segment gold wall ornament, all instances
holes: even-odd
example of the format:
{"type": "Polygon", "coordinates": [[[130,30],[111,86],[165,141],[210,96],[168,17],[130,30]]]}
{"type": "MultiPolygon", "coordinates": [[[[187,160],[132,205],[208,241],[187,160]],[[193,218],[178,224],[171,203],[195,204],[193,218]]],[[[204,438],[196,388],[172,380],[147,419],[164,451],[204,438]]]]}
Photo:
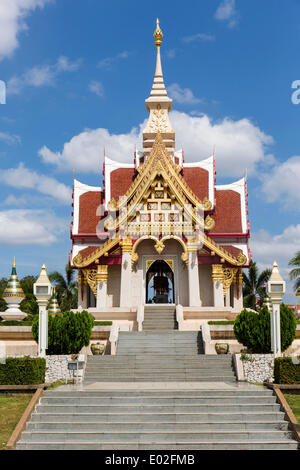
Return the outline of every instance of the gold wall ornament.
{"type": "Polygon", "coordinates": [[[215,222],[213,218],[209,215],[207,215],[207,217],[205,219],[204,229],[209,231],[213,229],[215,226],[215,222]]]}
{"type": "Polygon", "coordinates": [[[223,292],[225,297],[227,291],[230,289],[231,285],[235,279],[238,271],[238,268],[224,268],[223,266],[223,292]]]}
{"type": "Polygon", "coordinates": [[[166,262],[174,274],[174,260],[169,260],[165,259],[167,260],[162,260],[166,262]]]}
{"type": "Polygon", "coordinates": [[[162,241],[158,240],[157,241],[155,245],[155,248],[158,254],[161,254],[163,251],[165,247],[164,243],[162,241]]]}
{"type": "Polygon", "coordinates": [[[83,269],[82,272],[84,277],[85,283],[87,283],[91,289],[97,299],[97,270],[93,269],[83,269]]]}
{"type": "Polygon", "coordinates": [[[146,274],[151,267],[157,260],[146,260],[146,274]]]}
{"type": "Polygon", "coordinates": [[[168,117],[167,112],[161,109],[157,109],[151,113],[151,120],[149,124],[148,123],[149,129],[153,132],[158,132],[156,131],[164,132],[168,130],[171,131],[171,129],[169,129],[168,121],[168,117]]]}

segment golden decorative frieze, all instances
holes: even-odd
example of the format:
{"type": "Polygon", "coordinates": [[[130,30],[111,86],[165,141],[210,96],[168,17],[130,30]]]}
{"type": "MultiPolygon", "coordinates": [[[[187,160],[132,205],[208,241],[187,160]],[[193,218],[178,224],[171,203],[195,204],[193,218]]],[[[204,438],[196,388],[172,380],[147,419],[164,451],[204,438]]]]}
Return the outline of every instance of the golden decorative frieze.
{"type": "Polygon", "coordinates": [[[108,265],[99,265],[97,268],[97,272],[96,279],[98,285],[100,282],[104,282],[107,283],[108,281],[108,265]]]}

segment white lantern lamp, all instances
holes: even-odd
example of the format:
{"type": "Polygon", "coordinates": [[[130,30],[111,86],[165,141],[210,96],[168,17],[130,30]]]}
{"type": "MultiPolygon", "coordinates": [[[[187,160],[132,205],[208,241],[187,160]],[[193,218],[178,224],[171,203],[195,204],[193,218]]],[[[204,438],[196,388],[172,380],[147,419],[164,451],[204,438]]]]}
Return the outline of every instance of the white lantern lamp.
{"type": "Polygon", "coordinates": [[[282,278],[279,271],[278,266],[276,262],[274,262],[272,271],[271,275],[267,284],[267,292],[270,298],[272,304],[271,323],[271,349],[275,356],[281,356],[281,343],[280,320],[280,306],[281,302],[286,290],[286,283],[282,278]]]}
{"type": "Polygon", "coordinates": [[[43,265],[40,276],[34,285],[34,294],[37,300],[39,307],[39,318],[38,353],[40,357],[46,357],[46,350],[48,347],[48,316],[47,307],[49,300],[52,296],[53,288],[47,274],[45,265],[43,265]]]}

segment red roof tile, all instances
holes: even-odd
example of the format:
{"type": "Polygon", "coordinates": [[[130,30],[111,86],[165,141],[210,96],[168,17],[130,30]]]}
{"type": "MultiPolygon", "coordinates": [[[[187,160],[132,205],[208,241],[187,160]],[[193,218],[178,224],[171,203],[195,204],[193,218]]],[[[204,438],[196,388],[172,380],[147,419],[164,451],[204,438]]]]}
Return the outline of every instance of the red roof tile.
{"type": "Polygon", "coordinates": [[[214,228],[212,232],[217,234],[218,233],[238,234],[242,233],[241,208],[241,203],[240,194],[234,191],[230,190],[216,190],[216,205],[213,217],[216,223],[214,228]]]}
{"type": "Polygon", "coordinates": [[[209,173],[207,170],[200,168],[195,167],[191,168],[183,168],[183,176],[186,182],[197,197],[202,201],[205,197],[208,198],[209,194],[209,173]]]}
{"type": "Polygon", "coordinates": [[[119,197],[123,196],[132,184],[135,172],[135,168],[120,168],[111,172],[110,176],[111,188],[111,199],[115,199],[117,201],[119,197]]]}
{"type": "Polygon", "coordinates": [[[102,217],[96,215],[98,207],[101,205],[102,200],[102,196],[101,192],[90,191],[81,195],[79,199],[79,219],[78,234],[95,234],[97,225],[102,217]]]}

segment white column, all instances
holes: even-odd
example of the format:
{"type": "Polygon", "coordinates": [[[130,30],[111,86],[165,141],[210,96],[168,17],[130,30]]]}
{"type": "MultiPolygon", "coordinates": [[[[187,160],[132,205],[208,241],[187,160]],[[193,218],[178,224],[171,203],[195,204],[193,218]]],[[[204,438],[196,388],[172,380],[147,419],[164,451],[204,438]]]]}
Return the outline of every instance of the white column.
{"type": "Polygon", "coordinates": [[[275,356],[280,356],[281,354],[281,340],[280,319],[280,303],[278,302],[274,302],[273,300],[272,304],[271,325],[271,336],[272,334],[271,343],[272,349],[275,356]]]}
{"type": "Polygon", "coordinates": [[[226,307],[230,307],[230,286],[229,288],[226,292],[224,302],[225,300],[225,305],[226,307]]]}
{"type": "Polygon", "coordinates": [[[236,282],[234,285],[234,310],[240,313],[243,309],[243,279],[242,272],[241,268],[239,272],[237,275],[236,282]]]}
{"type": "Polygon", "coordinates": [[[188,272],[189,294],[189,305],[194,307],[201,306],[200,291],[199,279],[199,275],[198,258],[197,251],[188,248],[189,255],[188,272]]]}
{"type": "Polygon", "coordinates": [[[120,307],[131,307],[132,302],[131,270],[131,260],[132,246],[132,242],[131,237],[123,240],[121,244],[122,248],[122,254],[121,277],[121,282],[120,303],[120,307]]]}
{"type": "Polygon", "coordinates": [[[97,271],[97,291],[96,308],[98,309],[105,308],[107,305],[107,293],[108,271],[108,265],[99,265],[97,271]]]}
{"type": "Polygon", "coordinates": [[[38,347],[38,353],[39,357],[46,357],[46,349],[48,349],[48,319],[47,302],[43,302],[39,301],[38,303],[39,307],[39,326],[38,347]]]}
{"type": "Polygon", "coordinates": [[[222,279],[223,281],[223,269],[222,265],[212,265],[212,272],[213,290],[214,306],[217,307],[224,307],[224,299],[223,284],[222,279]]]}

